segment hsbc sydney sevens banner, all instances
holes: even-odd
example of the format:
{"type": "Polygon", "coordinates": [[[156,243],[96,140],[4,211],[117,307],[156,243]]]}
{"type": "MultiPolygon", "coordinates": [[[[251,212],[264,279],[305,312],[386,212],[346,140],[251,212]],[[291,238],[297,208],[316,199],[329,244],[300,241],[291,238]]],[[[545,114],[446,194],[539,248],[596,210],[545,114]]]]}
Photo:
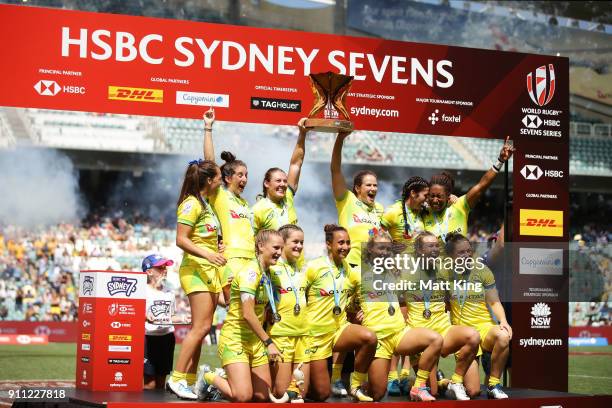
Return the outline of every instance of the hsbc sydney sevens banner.
{"type": "Polygon", "coordinates": [[[294,124],[311,110],[313,98],[306,76],[312,72],[334,71],[356,77],[347,104],[356,129],[482,137],[502,137],[506,134],[545,137],[549,142],[567,138],[558,121],[568,113],[568,62],[565,58],[373,39],[160,19],[4,5],[0,9],[0,37],[3,63],[0,67],[0,105],[191,118],[199,118],[208,106],[218,107],[218,118],[230,121],[281,124],[294,124]]]}

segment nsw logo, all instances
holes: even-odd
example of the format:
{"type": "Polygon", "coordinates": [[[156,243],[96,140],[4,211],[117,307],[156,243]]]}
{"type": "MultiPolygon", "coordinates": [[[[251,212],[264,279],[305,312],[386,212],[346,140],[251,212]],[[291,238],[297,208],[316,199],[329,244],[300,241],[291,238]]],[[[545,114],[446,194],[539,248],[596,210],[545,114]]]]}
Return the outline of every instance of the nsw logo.
{"type": "Polygon", "coordinates": [[[123,293],[128,297],[136,291],[137,285],[136,286],[137,280],[132,278],[122,277],[113,276],[109,282],[107,282],[107,288],[109,295],[114,296],[118,294],[123,293]]]}
{"type": "Polygon", "coordinates": [[[531,309],[531,329],[550,329],[551,315],[550,307],[545,303],[536,303],[531,309]]]}
{"type": "Polygon", "coordinates": [[[528,73],[526,77],[526,82],[527,90],[532,101],[539,106],[546,106],[552,99],[555,92],[555,74],[553,65],[549,63],[548,67],[545,65],[540,66],[533,72],[528,73]]]}

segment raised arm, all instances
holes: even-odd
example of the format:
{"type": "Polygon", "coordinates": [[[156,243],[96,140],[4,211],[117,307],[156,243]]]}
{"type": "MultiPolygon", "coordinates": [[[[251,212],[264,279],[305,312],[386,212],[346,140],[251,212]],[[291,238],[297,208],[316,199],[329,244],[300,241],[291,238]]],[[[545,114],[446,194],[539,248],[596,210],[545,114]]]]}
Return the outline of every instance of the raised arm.
{"type": "Polygon", "coordinates": [[[474,207],[482,195],[491,185],[504,163],[509,160],[515,150],[509,140],[509,136],[507,136],[496,163],[483,175],[479,182],[475,185],[467,192],[466,197],[467,202],[470,208],[474,207]]]}
{"type": "Polygon", "coordinates": [[[343,175],[341,170],[342,150],[344,140],[349,136],[350,132],[339,132],[334,144],[332,154],[330,167],[332,180],[332,188],[335,199],[338,200],[342,199],[348,189],[343,175]]]}
{"type": "Polygon", "coordinates": [[[298,123],[299,132],[298,139],[291,157],[288,173],[288,185],[295,193],[298,187],[301,170],[305,155],[305,140],[308,129],[304,127],[304,123],[307,118],[302,118],[298,123]]]}
{"type": "Polygon", "coordinates": [[[212,137],[212,126],[215,120],[215,115],[214,110],[212,107],[204,113],[203,117],[205,125],[204,137],[203,152],[205,160],[215,161],[214,148],[212,137]]]}

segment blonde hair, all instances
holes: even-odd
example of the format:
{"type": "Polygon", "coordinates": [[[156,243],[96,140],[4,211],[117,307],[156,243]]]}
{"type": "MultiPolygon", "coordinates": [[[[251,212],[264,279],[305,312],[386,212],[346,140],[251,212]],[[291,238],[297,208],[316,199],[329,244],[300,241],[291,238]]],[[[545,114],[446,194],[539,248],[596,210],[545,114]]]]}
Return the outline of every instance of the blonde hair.
{"type": "Polygon", "coordinates": [[[283,237],[281,233],[275,230],[269,229],[264,230],[260,230],[255,237],[255,251],[258,256],[260,253],[259,246],[264,244],[268,241],[274,236],[279,238],[284,241],[283,237]]]}

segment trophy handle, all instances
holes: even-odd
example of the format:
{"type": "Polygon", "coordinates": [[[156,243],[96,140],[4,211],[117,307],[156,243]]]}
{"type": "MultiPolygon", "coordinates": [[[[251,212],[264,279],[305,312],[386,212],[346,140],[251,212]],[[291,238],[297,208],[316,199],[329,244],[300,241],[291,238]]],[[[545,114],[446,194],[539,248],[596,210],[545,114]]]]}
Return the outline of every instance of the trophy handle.
{"type": "Polygon", "coordinates": [[[327,103],[328,98],[321,86],[315,81],[311,81],[311,89],[315,98],[315,103],[313,107],[307,117],[313,117],[322,110],[323,110],[327,103]]]}
{"type": "Polygon", "coordinates": [[[336,96],[333,99],[333,105],[339,113],[343,115],[346,120],[350,120],[350,117],[345,107],[346,105],[346,96],[347,96],[351,86],[350,82],[340,89],[336,96]]]}

